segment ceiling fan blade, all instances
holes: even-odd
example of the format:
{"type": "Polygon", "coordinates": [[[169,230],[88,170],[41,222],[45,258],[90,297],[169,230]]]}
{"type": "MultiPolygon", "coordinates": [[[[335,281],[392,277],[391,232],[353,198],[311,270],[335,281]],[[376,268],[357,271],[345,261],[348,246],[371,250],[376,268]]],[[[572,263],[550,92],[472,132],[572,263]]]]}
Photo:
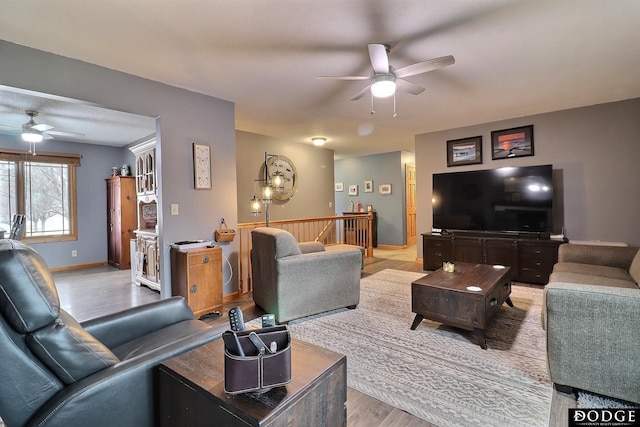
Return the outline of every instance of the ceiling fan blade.
{"type": "Polygon", "coordinates": [[[394,72],[397,78],[401,78],[423,73],[447,66],[454,64],[455,60],[453,56],[450,55],[446,56],[432,59],[417,63],[397,69],[394,72]]]}
{"type": "Polygon", "coordinates": [[[350,101],[353,101],[361,99],[369,90],[371,85],[370,84],[368,85],[355,95],[350,98],[350,101]]]}
{"type": "Polygon", "coordinates": [[[369,55],[373,69],[376,74],[389,74],[389,62],[387,52],[387,47],[383,44],[368,44],[369,55]]]}
{"type": "Polygon", "coordinates": [[[55,138],[48,133],[44,133],[42,134],[43,138],[44,139],[48,140],[49,139],[53,139],[55,138]]]}
{"type": "Polygon", "coordinates": [[[416,84],[403,79],[396,79],[396,85],[399,90],[410,93],[414,95],[418,95],[426,90],[422,87],[416,84]]]}
{"type": "Polygon", "coordinates": [[[318,76],[317,79],[321,80],[325,79],[338,80],[364,80],[371,79],[371,77],[369,76],[318,76]]]}
{"type": "Polygon", "coordinates": [[[38,131],[43,132],[44,132],[54,128],[52,126],[45,124],[37,124],[33,126],[31,126],[31,129],[34,129],[38,131]]]}
{"type": "Polygon", "coordinates": [[[86,134],[76,132],[72,132],[56,130],[49,130],[51,131],[46,131],[47,134],[54,136],[63,136],[80,137],[84,137],[85,135],[86,134]]]}

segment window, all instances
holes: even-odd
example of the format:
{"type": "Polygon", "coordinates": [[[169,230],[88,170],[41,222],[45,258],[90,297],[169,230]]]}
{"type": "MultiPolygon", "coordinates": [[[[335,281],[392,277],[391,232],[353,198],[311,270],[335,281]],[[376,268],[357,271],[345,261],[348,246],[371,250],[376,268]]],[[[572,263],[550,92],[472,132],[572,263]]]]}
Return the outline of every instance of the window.
{"type": "Polygon", "coordinates": [[[76,167],[80,165],[80,155],[59,153],[39,153],[35,157],[19,151],[0,149],[0,227],[9,232],[14,214],[22,214],[26,216],[23,240],[33,243],[72,240],[77,240],[76,175],[76,167]]]}

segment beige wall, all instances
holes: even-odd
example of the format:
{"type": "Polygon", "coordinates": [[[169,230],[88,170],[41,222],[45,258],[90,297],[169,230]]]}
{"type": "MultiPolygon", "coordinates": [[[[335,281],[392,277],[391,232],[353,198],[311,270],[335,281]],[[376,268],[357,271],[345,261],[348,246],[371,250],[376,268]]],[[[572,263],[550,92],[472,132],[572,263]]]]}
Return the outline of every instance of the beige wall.
{"type": "MultiPolygon", "coordinates": [[[[574,240],[597,240],[626,242],[631,245],[640,246],[640,98],[624,101],[555,112],[450,130],[417,135],[415,140],[416,156],[418,216],[418,232],[423,233],[430,232],[432,225],[431,195],[433,173],[452,172],[513,166],[552,164],[554,169],[554,227],[559,231],[564,222],[568,238],[574,240]],[[491,161],[491,131],[504,129],[534,124],[534,156],[491,161]],[[446,167],[446,140],[483,135],[483,165],[446,167]]],[[[419,238],[418,256],[422,257],[422,242],[419,238]]]]}
{"type": "Polygon", "coordinates": [[[316,147],[310,144],[300,143],[284,143],[272,137],[241,131],[236,131],[237,183],[238,223],[265,221],[264,209],[261,215],[255,217],[250,214],[249,204],[254,192],[254,179],[259,179],[261,166],[264,162],[264,153],[279,154],[288,157],[294,164],[298,173],[298,180],[297,193],[288,201],[274,201],[270,208],[270,220],[307,218],[318,216],[329,216],[334,214],[334,155],[333,150],[316,147]]]}

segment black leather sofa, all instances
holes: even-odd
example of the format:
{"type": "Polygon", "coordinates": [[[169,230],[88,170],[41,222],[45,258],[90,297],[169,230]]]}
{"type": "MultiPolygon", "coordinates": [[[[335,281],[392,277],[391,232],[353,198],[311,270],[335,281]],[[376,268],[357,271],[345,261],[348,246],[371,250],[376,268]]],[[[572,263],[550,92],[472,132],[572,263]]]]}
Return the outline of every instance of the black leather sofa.
{"type": "Polygon", "coordinates": [[[29,246],[18,241],[3,239],[0,243],[0,362],[0,416],[8,427],[20,426],[149,427],[156,425],[157,400],[156,379],[157,365],[165,360],[220,337],[219,331],[196,319],[185,301],[178,296],[80,323],[61,308],[53,278],[44,260],[29,246]]]}

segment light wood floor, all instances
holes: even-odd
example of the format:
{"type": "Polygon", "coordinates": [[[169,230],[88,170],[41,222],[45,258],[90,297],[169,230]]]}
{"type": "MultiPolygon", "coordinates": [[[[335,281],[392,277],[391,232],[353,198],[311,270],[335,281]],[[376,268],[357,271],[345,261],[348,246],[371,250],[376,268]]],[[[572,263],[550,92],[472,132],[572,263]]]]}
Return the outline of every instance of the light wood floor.
{"type": "MultiPolygon", "coordinates": [[[[159,293],[143,286],[140,287],[130,282],[130,270],[122,271],[107,266],[54,273],[62,307],[80,321],[158,300],[159,293]]],[[[431,424],[407,413],[352,389],[348,387],[347,410],[347,423],[349,427],[394,426],[403,427],[427,427],[431,424]]],[[[417,262],[415,247],[411,247],[404,250],[392,251],[387,250],[381,251],[374,250],[374,260],[367,262],[362,273],[363,277],[388,268],[423,273],[422,264],[417,262]],[[376,258],[385,255],[386,259],[376,258]]],[[[223,330],[228,328],[228,310],[235,306],[240,306],[245,314],[245,319],[255,318],[262,314],[261,310],[255,307],[250,295],[226,303],[219,318],[204,320],[210,324],[223,330]]],[[[575,406],[575,401],[569,396],[555,393],[551,411],[552,426],[567,426],[567,408],[575,406]]]]}

